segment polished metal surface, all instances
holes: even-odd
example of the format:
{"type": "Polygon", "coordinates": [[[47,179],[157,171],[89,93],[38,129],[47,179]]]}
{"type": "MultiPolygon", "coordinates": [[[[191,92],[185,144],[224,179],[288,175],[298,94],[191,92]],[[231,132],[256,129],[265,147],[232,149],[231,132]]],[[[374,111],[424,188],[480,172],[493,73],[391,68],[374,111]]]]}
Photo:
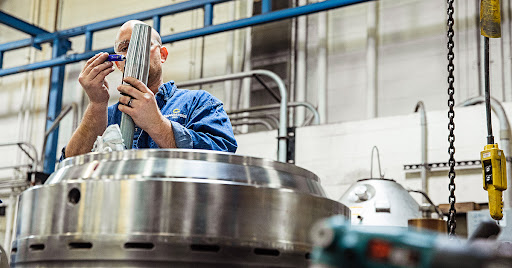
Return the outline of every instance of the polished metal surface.
{"type": "Polygon", "coordinates": [[[311,244],[308,236],[310,228],[317,220],[336,214],[350,215],[349,209],[340,203],[326,198],[316,176],[307,170],[288,164],[226,153],[191,150],[131,150],[103,154],[93,153],[64,160],[45,185],[34,187],[21,194],[18,212],[17,235],[13,247],[12,260],[16,267],[239,267],[307,267],[311,244]]]}
{"type": "Polygon", "coordinates": [[[401,185],[390,179],[375,179],[362,179],[353,184],[343,195],[339,201],[347,206],[351,209],[351,220],[353,225],[395,226],[407,227],[409,219],[421,217],[418,204],[401,185]]]}
{"type": "Polygon", "coordinates": [[[131,150],[114,152],[105,154],[97,153],[92,153],[67,159],[60,163],[56,172],[50,176],[45,184],[52,184],[64,181],[70,181],[82,179],[111,179],[115,180],[122,179],[150,179],[172,181],[196,181],[214,183],[246,185],[275,188],[283,188],[319,196],[325,196],[317,176],[311,172],[296,166],[269,160],[232,154],[202,150],[161,150],[152,149],[148,150],[131,150]]]}

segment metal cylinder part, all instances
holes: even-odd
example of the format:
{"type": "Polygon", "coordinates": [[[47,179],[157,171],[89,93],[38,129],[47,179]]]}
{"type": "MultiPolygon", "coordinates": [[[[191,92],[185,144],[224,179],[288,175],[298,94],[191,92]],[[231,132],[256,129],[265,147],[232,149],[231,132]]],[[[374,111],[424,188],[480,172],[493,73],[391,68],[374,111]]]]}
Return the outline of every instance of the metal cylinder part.
{"type": "Polygon", "coordinates": [[[402,186],[393,180],[389,179],[376,178],[360,179],[348,189],[338,201],[346,205],[350,208],[352,214],[351,216],[353,225],[399,226],[404,227],[408,226],[408,220],[412,218],[419,218],[420,214],[419,205],[402,186]]]}
{"type": "Polygon", "coordinates": [[[66,159],[44,185],[31,188],[20,195],[16,234],[11,257],[13,266],[20,267],[237,267],[243,266],[260,267],[307,267],[311,243],[307,234],[317,220],[338,213],[350,217],[349,209],[340,203],[326,198],[318,179],[313,173],[289,164],[219,152],[169,149],[165,150],[130,150],[107,153],[93,153],[66,159]]]}
{"type": "MultiPolygon", "coordinates": [[[[142,83],[147,84],[148,80],[150,63],[151,33],[151,26],[145,24],[139,23],[134,25],[127,52],[125,66],[123,76],[126,77],[132,77],[141,81],[142,83]]],[[[131,149],[133,144],[134,129],[135,129],[133,120],[129,115],[122,113],[120,129],[124,143],[127,149],[131,149]]],[[[127,84],[124,81],[123,84],[127,84]]]]}

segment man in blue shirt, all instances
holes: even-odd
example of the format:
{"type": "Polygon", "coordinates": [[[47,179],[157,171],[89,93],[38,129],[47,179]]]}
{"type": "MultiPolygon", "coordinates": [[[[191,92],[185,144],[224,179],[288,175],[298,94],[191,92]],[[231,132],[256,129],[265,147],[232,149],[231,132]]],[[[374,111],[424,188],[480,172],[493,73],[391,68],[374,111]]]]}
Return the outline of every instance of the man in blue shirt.
{"type": "MultiPolygon", "coordinates": [[[[90,152],[97,137],[102,135],[108,125],[115,124],[120,124],[122,111],[132,117],[136,126],[134,136],[133,148],[176,148],[205,149],[232,152],[236,152],[237,146],[229,119],[220,101],[205,91],[192,91],[177,88],[173,81],[163,83],[162,72],[162,64],[167,60],[168,52],[162,44],[159,34],[153,28],[152,33],[150,55],[150,67],[147,86],[137,79],[127,76],[123,80],[131,85],[118,85],[117,90],[130,96],[121,96],[118,103],[108,107],[109,94],[106,76],[115,70],[112,62],[106,61],[109,53],[99,53],[87,61],[78,79],[89,98],[89,104],[80,125],[72,136],[68,144],[63,151],[63,157],[69,157],[90,152]]],[[[126,54],[134,24],[143,23],[139,21],[129,21],[122,25],[117,35],[114,51],[118,54],[126,54]]],[[[120,71],[124,71],[124,62],[115,62],[120,71]]]]}

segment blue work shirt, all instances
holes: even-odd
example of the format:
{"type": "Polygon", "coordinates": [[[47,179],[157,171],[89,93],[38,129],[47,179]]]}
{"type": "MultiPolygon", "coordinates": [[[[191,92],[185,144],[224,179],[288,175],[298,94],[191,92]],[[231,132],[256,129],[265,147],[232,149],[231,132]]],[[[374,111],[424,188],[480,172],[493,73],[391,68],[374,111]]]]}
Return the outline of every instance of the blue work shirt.
{"type": "MultiPolygon", "coordinates": [[[[177,148],[217,150],[235,153],[237,145],[231,123],[223,107],[222,102],[204,90],[194,90],[178,89],[173,80],[161,85],[158,92],[155,96],[158,106],[163,116],[167,118],[171,123],[177,148]]],[[[147,132],[136,126],[135,130],[133,144],[133,149],[144,148],[159,148],[147,132]]],[[[122,112],[118,108],[119,102],[108,107],[108,125],[116,124],[120,125],[122,112]]]]}

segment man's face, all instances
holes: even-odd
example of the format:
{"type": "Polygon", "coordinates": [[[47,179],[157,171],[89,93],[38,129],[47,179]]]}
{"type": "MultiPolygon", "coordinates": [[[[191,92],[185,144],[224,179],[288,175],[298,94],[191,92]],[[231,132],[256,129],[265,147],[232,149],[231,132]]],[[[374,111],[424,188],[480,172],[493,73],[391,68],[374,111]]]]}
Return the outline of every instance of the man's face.
{"type": "MultiPolygon", "coordinates": [[[[161,66],[162,62],[161,49],[161,44],[152,37],[151,41],[150,56],[150,63],[148,81],[147,85],[152,85],[152,84],[160,81],[162,72],[161,66]]],[[[126,56],[132,32],[133,27],[128,27],[120,29],[115,44],[114,49],[115,53],[126,56]]],[[[121,61],[115,62],[118,68],[123,72],[124,72],[125,61],[121,61]]]]}

